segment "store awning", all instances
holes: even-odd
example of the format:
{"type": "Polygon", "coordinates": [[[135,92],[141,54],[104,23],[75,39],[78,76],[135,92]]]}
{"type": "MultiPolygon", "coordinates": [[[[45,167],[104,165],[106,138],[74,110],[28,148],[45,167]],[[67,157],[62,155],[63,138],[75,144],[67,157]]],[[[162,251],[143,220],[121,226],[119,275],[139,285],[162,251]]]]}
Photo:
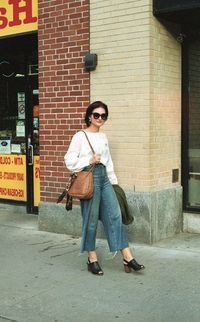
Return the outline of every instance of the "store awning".
{"type": "Polygon", "coordinates": [[[200,27],[200,0],[164,0],[166,1],[160,0],[153,0],[153,13],[156,17],[165,19],[176,23],[183,24],[187,24],[187,25],[200,27]]]}

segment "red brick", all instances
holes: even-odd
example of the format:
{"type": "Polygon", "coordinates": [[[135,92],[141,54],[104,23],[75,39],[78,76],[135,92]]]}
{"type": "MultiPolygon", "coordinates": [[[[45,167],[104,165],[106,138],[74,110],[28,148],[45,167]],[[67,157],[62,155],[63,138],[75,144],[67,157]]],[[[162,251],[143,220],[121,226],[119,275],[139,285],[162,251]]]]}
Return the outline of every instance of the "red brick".
{"type": "Polygon", "coordinates": [[[41,200],[47,202],[55,202],[60,191],[66,181],[68,172],[65,167],[63,158],[72,135],[84,125],[84,117],[85,109],[89,103],[89,73],[85,72],[84,68],[83,57],[89,50],[89,0],[81,1],[68,0],[67,2],[62,0],[39,0],[39,54],[40,121],[40,140],[41,150],[40,154],[41,166],[41,200]]]}

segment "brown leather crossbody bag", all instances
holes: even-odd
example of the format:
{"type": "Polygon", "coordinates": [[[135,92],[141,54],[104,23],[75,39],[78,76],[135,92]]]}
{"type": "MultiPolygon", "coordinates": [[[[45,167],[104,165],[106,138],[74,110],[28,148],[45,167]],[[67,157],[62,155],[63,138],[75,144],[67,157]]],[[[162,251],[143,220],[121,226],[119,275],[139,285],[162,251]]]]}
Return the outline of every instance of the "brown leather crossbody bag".
{"type": "MultiPolygon", "coordinates": [[[[65,196],[67,196],[67,200],[66,209],[68,202],[70,205],[70,202],[72,198],[83,199],[90,199],[93,195],[93,189],[94,191],[93,184],[93,170],[95,165],[92,165],[87,171],[83,171],[71,173],[66,187],[65,189],[59,197],[57,201],[57,203],[61,202],[65,196]]],[[[93,154],[95,154],[94,150],[88,138],[87,134],[83,131],[89,144],[93,154]]],[[[66,210],[70,210],[70,206],[69,207],[69,209],[66,210]]]]}
{"type": "MultiPolygon", "coordinates": [[[[90,199],[93,195],[93,174],[92,172],[94,168],[94,166],[91,166],[88,171],[84,171],[76,172],[71,174],[71,181],[70,186],[68,190],[68,194],[72,197],[80,199],[90,199]]],[[[93,148],[88,138],[87,134],[83,131],[89,144],[93,154],[95,153],[93,148]]]]}

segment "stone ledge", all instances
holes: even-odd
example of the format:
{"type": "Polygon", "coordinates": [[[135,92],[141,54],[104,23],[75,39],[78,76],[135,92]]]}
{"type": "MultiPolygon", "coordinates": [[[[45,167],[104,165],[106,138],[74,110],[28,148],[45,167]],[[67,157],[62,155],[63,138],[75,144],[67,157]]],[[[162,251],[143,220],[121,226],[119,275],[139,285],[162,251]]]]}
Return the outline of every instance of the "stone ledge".
{"type": "Polygon", "coordinates": [[[183,232],[192,233],[200,233],[200,214],[190,213],[183,213],[183,232]]]}
{"type": "MultiPolygon", "coordinates": [[[[127,227],[127,231],[130,242],[137,242],[151,244],[162,239],[174,236],[174,235],[182,230],[183,223],[182,210],[182,189],[181,186],[154,192],[145,193],[147,192],[138,192],[126,191],[127,200],[135,219],[133,223],[127,227]]],[[[79,206],[73,206],[73,210],[67,212],[63,204],[43,203],[42,201],[39,206],[39,217],[38,224],[40,230],[48,231],[58,233],[64,233],[76,236],[81,236],[81,215],[79,206]]],[[[102,225],[100,222],[98,229],[97,237],[104,238],[104,234],[102,225]]]]}

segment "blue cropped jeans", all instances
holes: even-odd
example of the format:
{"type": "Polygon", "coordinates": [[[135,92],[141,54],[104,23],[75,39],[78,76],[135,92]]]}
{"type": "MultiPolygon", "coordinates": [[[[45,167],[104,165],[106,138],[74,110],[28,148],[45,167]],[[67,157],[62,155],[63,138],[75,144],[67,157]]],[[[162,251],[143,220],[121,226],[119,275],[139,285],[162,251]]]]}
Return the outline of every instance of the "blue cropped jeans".
{"type": "Polygon", "coordinates": [[[124,248],[128,247],[128,242],[126,233],[125,228],[122,223],[121,212],[118,201],[111,183],[110,182],[107,175],[105,166],[101,164],[97,164],[93,170],[94,180],[94,190],[93,197],[88,200],[81,200],[82,223],[82,230],[81,253],[85,251],[95,251],[96,245],[96,233],[98,224],[98,220],[101,220],[104,228],[110,251],[115,252],[124,248]]]}

